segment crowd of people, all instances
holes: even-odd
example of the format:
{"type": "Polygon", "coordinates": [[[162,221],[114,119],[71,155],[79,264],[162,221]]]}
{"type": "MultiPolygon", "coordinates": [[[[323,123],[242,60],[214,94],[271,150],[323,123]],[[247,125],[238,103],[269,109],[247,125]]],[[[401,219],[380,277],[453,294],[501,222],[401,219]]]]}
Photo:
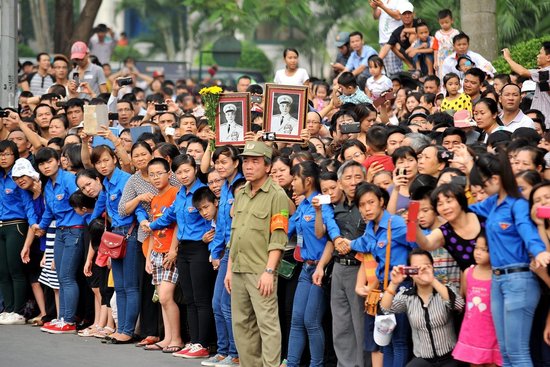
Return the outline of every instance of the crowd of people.
{"type": "Polygon", "coordinates": [[[203,366],[339,366],[344,367],[465,366],[550,366],[550,42],[544,42],[537,57],[537,69],[529,70],[515,62],[507,48],[502,52],[513,73],[499,75],[490,62],[469,48],[469,36],[453,27],[453,15],[448,9],[439,11],[437,32],[415,16],[413,5],[405,0],[371,0],[372,15],[379,23],[379,53],[357,32],[340,32],[335,39],[338,52],[329,82],[311,76],[299,64],[299,51],[291,47],[284,50],[285,67],[273,77],[281,85],[308,85],[308,113],[299,127],[300,142],[264,141],[264,89],[244,74],[233,87],[221,85],[224,93],[247,92],[251,94],[250,123],[244,146],[214,145],[216,132],[211,129],[199,91],[204,86],[190,79],[171,81],[158,72],[151,76],[141,73],[130,58],[119,72],[112,73],[108,63],[114,35],[102,24],[93,43],[74,42],[70,56],[38,54],[36,65],[21,65],[19,109],[3,108],[0,129],[0,294],[3,301],[0,325],[30,324],[51,335],[69,333],[111,344],[133,344],[144,349],[198,361],[203,366]],[[108,106],[110,126],[100,126],[96,136],[85,133],[84,111],[86,106],[108,106]],[[115,235],[125,243],[118,253],[106,251],[115,235]]]}

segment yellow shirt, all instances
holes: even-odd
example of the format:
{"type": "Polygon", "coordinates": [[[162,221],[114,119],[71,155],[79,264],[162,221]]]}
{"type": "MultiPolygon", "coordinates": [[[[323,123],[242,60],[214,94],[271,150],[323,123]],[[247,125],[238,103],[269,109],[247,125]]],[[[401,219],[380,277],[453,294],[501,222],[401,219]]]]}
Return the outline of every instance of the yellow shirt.
{"type": "Polygon", "coordinates": [[[452,100],[447,99],[447,97],[443,99],[440,110],[443,112],[447,110],[452,110],[456,111],[463,110],[467,110],[472,111],[472,107],[471,98],[467,95],[465,93],[461,93],[456,99],[452,100]]]}

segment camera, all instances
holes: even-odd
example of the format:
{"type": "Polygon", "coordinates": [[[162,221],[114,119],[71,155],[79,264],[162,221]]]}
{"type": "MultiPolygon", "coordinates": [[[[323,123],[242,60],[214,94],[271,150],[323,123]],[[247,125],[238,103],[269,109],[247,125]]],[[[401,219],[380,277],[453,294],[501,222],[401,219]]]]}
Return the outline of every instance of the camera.
{"type": "Polygon", "coordinates": [[[8,110],[0,110],[0,118],[7,118],[9,116],[9,112],[11,111],[8,110]]]}
{"type": "Polygon", "coordinates": [[[155,111],[158,112],[164,112],[168,110],[168,105],[166,104],[155,104],[155,111]]]}
{"type": "Polygon", "coordinates": [[[133,79],[131,77],[127,77],[125,78],[121,78],[117,79],[117,84],[122,87],[123,86],[127,85],[131,85],[133,83],[133,79]]]}
{"type": "Polygon", "coordinates": [[[419,273],[419,269],[418,267],[408,266],[403,266],[399,269],[401,270],[401,274],[409,276],[414,275],[418,275],[419,273]]]}
{"type": "Polygon", "coordinates": [[[352,123],[348,123],[340,125],[340,131],[342,134],[346,134],[359,133],[360,131],[360,122],[354,122],[352,123]]]}
{"type": "Polygon", "coordinates": [[[67,107],[66,106],[66,102],[64,101],[57,101],[56,103],[56,107],[63,108],[67,107]]]}
{"type": "Polygon", "coordinates": [[[258,104],[262,102],[262,97],[260,96],[251,96],[250,100],[251,100],[252,103],[256,103],[258,104]]]}
{"type": "Polygon", "coordinates": [[[401,168],[397,170],[397,175],[400,176],[405,176],[407,175],[407,171],[406,168],[401,168]]]}
{"type": "Polygon", "coordinates": [[[455,176],[451,177],[451,183],[459,185],[465,187],[467,183],[467,180],[465,176],[455,176]]]}
{"type": "Polygon", "coordinates": [[[114,120],[118,120],[119,116],[119,114],[117,113],[108,113],[108,119],[114,121],[114,120]]]}
{"type": "Polygon", "coordinates": [[[79,76],[79,72],[74,72],[73,75],[73,79],[78,86],[80,83],[79,76]]]}
{"type": "Polygon", "coordinates": [[[167,127],[165,130],[165,134],[168,136],[174,136],[175,134],[175,128],[171,127],[167,127]]]}
{"type": "Polygon", "coordinates": [[[275,141],[277,139],[276,134],[277,133],[271,132],[264,132],[262,138],[265,141],[275,141]]]}

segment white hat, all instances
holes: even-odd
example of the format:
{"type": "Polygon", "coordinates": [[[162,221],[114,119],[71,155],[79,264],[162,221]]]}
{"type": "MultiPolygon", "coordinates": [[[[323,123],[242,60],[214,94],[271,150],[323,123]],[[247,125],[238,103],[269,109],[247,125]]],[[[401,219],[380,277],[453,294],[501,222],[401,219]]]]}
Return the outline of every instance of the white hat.
{"type": "Polygon", "coordinates": [[[399,13],[402,14],[406,12],[414,12],[414,8],[413,4],[407,1],[408,2],[404,2],[399,6],[398,7],[399,13]]]}
{"type": "Polygon", "coordinates": [[[29,160],[25,158],[20,158],[16,160],[14,165],[12,169],[12,178],[16,178],[24,176],[28,176],[37,181],[40,177],[38,173],[34,168],[29,160]]]}
{"type": "Polygon", "coordinates": [[[374,334],[374,340],[377,345],[382,346],[387,346],[391,341],[393,331],[396,326],[396,319],[394,314],[390,314],[388,315],[378,315],[375,317],[374,334]]]}
{"type": "Polygon", "coordinates": [[[292,98],[290,96],[286,95],[282,95],[277,98],[277,102],[278,104],[285,103],[292,104],[292,98]]]}
{"type": "Polygon", "coordinates": [[[536,89],[536,84],[534,81],[530,80],[527,80],[522,83],[521,93],[528,92],[534,92],[536,89]]]}
{"type": "Polygon", "coordinates": [[[235,105],[233,104],[226,104],[223,108],[223,112],[225,113],[229,111],[236,111],[237,109],[235,105]]]}

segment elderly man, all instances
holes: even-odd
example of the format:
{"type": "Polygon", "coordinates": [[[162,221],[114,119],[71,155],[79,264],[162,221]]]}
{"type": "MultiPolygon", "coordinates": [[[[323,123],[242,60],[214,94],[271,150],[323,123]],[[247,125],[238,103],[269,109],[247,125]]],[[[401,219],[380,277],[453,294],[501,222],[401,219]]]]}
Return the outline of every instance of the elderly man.
{"type": "Polygon", "coordinates": [[[290,115],[292,100],[291,96],[287,95],[281,95],[276,99],[279,106],[280,114],[273,115],[272,120],[271,127],[271,131],[279,134],[294,135],[298,135],[299,124],[297,119],[290,115]]]}
{"type": "Polygon", "coordinates": [[[237,108],[235,104],[226,104],[222,109],[225,116],[225,122],[220,125],[219,132],[220,141],[224,142],[241,141],[243,140],[243,126],[239,122],[235,121],[237,108]]]}

